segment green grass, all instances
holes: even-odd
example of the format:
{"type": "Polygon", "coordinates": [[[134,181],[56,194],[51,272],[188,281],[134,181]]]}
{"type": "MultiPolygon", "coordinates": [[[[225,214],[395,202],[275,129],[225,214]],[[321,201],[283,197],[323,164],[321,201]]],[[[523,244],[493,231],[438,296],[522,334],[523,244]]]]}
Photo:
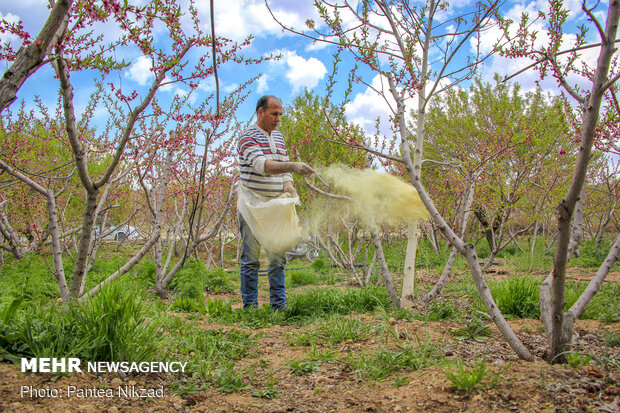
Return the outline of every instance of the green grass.
{"type": "Polygon", "coordinates": [[[314,372],[320,371],[319,364],[315,362],[307,360],[291,360],[287,365],[292,373],[296,375],[307,375],[314,372]]]}
{"type": "Polygon", "coordinates": [[[376,286],[369,286],[362,288],[348,289],[343,291],[325,288],[315,288],[302,293],[289,295],[287,308],[283,311],[273,311],[267,306],[233,310],[230,301],[225,302],[218,299],[208,299],[206,303],[207,313],[217,322],[228,324],[237,324],[250,328],[262,328],[278,324],[305,324],[337,315],[347,315],[353,313],[366,313],[374,311],[378,307],[390,308],[392,304],[385,288],[376,286]]]}
{"type": "MultiPolygon", "coordinates": [[[[611,246],[610,242],[602,243],[601,248],[597,249],[594,240],[585,240],[579,248],[580,255],[576,258],[574,258],[569,261],[569,265],[583,268],[594,269],[598,269],[608,255],[611,246]]],[[[612,268],[612,271],[620,271],[620,262],[617,261],[612,268]]]]}
{"type": "Polygon", "coordinates": [[[456,317],[458,313],[456,309],[449,300],[444,300],[439,303],[435,301],[431,302],[426,308],[423,314],[414,317],[426,321],[439,321],[449,319],[456,317]]]}
{"type": "Polygon", "coordinates": [[[183,267],[170,282],[170,288],[176,292],[178,297],[187,297],[197,300],[202,298],[205,291],[216,292],[233,292],[234,288],[231,282],[231,277],[223,268],[206,269],[203,263],[198,260],[193,259],[187,261],[183,267]]]}
{"type": "MultiPolygon", "coordinates": [[[[39,306],[48,302],[60,296],[60,291],[56,279],[43,258],[39,256],[30,255],[20,260],[8,260],[2,266],[0,270],[0,290],[2,293],[0,296],[0,308],[6,307],[17,298],[22,298],[27,302],[31,302],[34,306],[39,306]]],[[[53,264],[50,260],[49,264],[53,269],[53,264]]]]}
{"type": "Polygon", "coordinates": [[[236,361],[251,356],[257,342],[258,336],[236,329],[226,330],[205,330],[191,325],[191,322],[185,321],[179,318],[173,317],[166,320],[164,328],[168,332],[163,353],[167,358],[177,360],[181,359],[187,361],[191,381],[180,381],[176,383],[178,394],[190,389],[201,389],[207,384],[213,384],[219,391],[226,392],[238,391],[246,388],[240,375],[234,368],[236,361]]]}
{"type": "Polygon", "coordinates": [[[407,371],[413,371],[425,368],[438,362],[443,357],[443,353],[437,345],[431,341],[427,334],[423,340],[416,336],[414,340],[407,337],[403,340],[396,337],[397,343],[397,349],[391,350],[384,346],[380,346],[376,351],[372,352],[362,351],[358,353],[351,353],[343,359],[341,361],[348,365],[360,379],[370,382],[381,381],[386,380],[391,373],[404,370],[407,371]]]}
{"type": "Polygon", "coordinates": [[[540,281],[534,279],[526,276],[512,277],[500,282],[489,281],[488,284],[494,299],[498,307],[505,317],[512,318],[531,318],[535,319],[540,318],[539,293],[539,289],[540,281]]]}
{"type": "Polygon", "coordinates": [[[372,312],[378,307],[382,307],[386,308],[392,305],[385,288],[372,285],[357,289],[349,289],[341,291],[333,289],[321,288],[314,289],[302,294],[291,295],[285,312],[287,320],[309,321],[319,318],[325,318],[335,314],[342,315],[347,315],[355,312],[359,313],[372,312]]]}
{"type": "Polygon", "coordinates": [[[318,284],[320,280],[319,279],[319,274],[312,268],[303,268],[301,269],[289,270],[286,272],[288,276],[286,281],[287,287],[294,287],[304,285],[318,284]]]}
{"type": "MultiPolygon", "coordinates": [[[[540,280],[525,276],[519,277],[511,277],[503,281],[488,281],[489,287],[498,307],[506,317],[525,318],[540,318],[539,295],[540,280]]],[[[599,290],[594,296],[581,315],[580,319],[592,319],[607,322],[620,322],[620,303],[617,299],[620,295],[620,282],[608,282],[602,284],[599,290]]],[[[454,283],[447,285],[446,290],[459,296],[469,296],[475,309],[481,311],[486,311],[473,281],[468,277],[462,277],[454,283]]],[[[587,286],[587,282],[577,282],[569,280],[566,284],[565,292],[566,304],[566,311],[572,306],[587,286]]]]}
{"type": "MultiPolygon", "coordinates": [[[[620,302],[617,297],[620,297],[620,282],[608,282],[602,284],[599,290],[594,296],[590,302],[586,307],[580,317],[582,319],[593,319],[605,322],[620,322],[620,302]]],[[[583,282],[579,282],[569,281],[566,285],[566,295],[567,309],[571,307],[585,289],[588,283],[583,282]]]]}
{"type": "Polygon", "coordinates": [[[372,329],[372,326],[361,321],[355,318],[351,318],[338,316],[335,316],[325,321],[317,323],[311,327],[298,332],[291,333],[288,338],[289,342],[297,345],[314,346],[319,343],[324,344],[337,344],[348,340],[357,341],[365,338],[369,336],[372,329]]]}
{"type": "Polygon", "coordinates": [[[63,311],[55,306],[26,308],[21,312],[9,310],[5,312],[6,321],[0,328],[0,355],[14,362],[20,357],[77,357],[90,361],[140,361],[149,359],[157,353],[160,342],[158,332],[159,322],[145,302],[142,294],[136,293],[137,287],[130,282],[121,280],[107,285],[96,295],[83,303],[71,302],[63,311]]]}

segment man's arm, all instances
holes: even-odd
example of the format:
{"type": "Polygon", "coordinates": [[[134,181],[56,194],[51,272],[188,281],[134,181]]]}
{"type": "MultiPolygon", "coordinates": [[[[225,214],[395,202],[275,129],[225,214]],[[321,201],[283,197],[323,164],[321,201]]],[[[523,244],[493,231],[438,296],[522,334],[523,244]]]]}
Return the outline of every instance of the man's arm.
{"type": "Polygon", "coordinates": [[[310,166],[303,162],[281,162],[270,160],[266,160],[264,164],[264,168],[265,174],[295,173],[304,176],[316,173],[310,166]]]}

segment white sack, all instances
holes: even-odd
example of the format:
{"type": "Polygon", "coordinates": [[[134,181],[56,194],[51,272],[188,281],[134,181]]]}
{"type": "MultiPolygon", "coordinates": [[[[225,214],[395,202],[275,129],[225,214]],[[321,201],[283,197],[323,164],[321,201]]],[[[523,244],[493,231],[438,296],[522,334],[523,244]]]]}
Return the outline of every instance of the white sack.
{"type": "Polygon", "coordinates": [[[276,253],[283,253],[296,247],[301,237],[301,230],[296,212],[295,205],[300,205],[299,197],[293,198],[287,193],[275,198],[264,197],[254,193],[240,186],[238,193],[238,210],[250,228],[257,241],[268,251],[276,253]]]}

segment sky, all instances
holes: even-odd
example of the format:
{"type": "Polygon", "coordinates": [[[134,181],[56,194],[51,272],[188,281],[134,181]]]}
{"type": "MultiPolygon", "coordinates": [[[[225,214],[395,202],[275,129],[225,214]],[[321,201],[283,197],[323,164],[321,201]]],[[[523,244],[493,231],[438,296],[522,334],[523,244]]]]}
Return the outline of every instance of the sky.
{"type": "MultiPolygon", "coordinates": [[[[265,93],[279,96],[286,108],[305,88],[321,95],[325,93],[327,79],[332,69],[335,47],[284,31],[272,18],[263,0],[215,0],[215,30],[217,35],[241,42],[250,34],[255,38],[243,53],[249,57],[259,57],[272,53],[282,55],[281,59],[251,66],[227,65],[219,68],[219,77],[222,93],[229,92],[253,76],[260,76],[250,89],[250,96],[237,112],[238,119],[245,120],[252,118],[256,100],[265,93]]],[[[385,79],[365,67],[359,73],[366,84],[354,84],[350,101],[343,109],[349,119],[363,126],[372,134],[376,117],[382,118],[381,130],[388,134],[389,103],[394,100],[380,98],[370,85],[377,89],[386,86],[385,79]]],[[[36,34],[48,16],[45,0],[0,0],[0,17],[14,21],[21,18],[26,29],[36,34]]],[[[58,81],[52,78],[52,70],[49,66],[42,68],[28,79],[17,95],[19,100],[23,99],[28,107],[34,107],[34,96],[38,96],[47,106],[54,107],[57,101],[58,81]]],[[[307,19],[312,19],[319,30],[323,28],[312,0],[268,0],[278,18],[286,24],[304,30],[307,19]]],[[[123,57],[132,64],[117,74],[117,79],[127,87],[143,92],[152,78],[149,61],[136,50],[125,50],[123,57]]],[[[512,74],[531,62],[527,59],[508,59],[495,55],[481,65],[479,75],[490,82],[496,72],[502,75],[512,74]]],[[[532,16],[547,9],[546,0],[508,1],[502,6],[502,14],[517,21],[524,11],[532,16]]],[[[85,108],[94,86],[93,74],[84,73],[74,76],[75,102],[78,113],[85,108]]],[[[346,77],[354,65],[350,55],[343,54],[333,101],[340,102],[346,86],[346,77]]],[[[475,0],[454,0],[449,7],[436,18],[440,21],[471,10],[475,0]]],[[[586,21],[578,0],[566,0],[565,4],[569,11],[568,22],[573,29],[586,21]]],[[[497,29],[485,31],[480,37],[480,50],[490,52],[500,33],[497,29]]],[[[531,70],[520,75],[516,79],[525,91],[533,89],[539,77],[537,72],[531,70]]],[[[200,0],[196,3],[203,30],[209,31],[209,1],[200,0]]],[[[213,78],[201,83],[193,98],[199,101],[214,90],[213,78]]],[[[545,79],[539,84],[554,95],[560,93],[554,79],[545,79]]],[[[181,88],[173,86],[160,91],[162,97],[188,93],[181,88]]],[[[581,59],[588,63],[596,62],[597,49],[583,52],[581,59]]],[[[116,34],[108,27],[99,25],[93,29],[112,37],[116,34]]],[[[606,2],[602,2],[594,14],[604,21],[606,2]]],[[[94,123],[104,124],[106,113],[98,110],[94,123]]],[[[545,27],[535,25],[539,32],[538,41],[545,41],[545,27]]],[[[0,33],[0,41],[15,43],[16,39],[0,33]]],[[[470,53],[476,45],[471,39],[462,53],[470,53]]],[[[407,99],[408,108],[414,108],[416,99],[407,99]]],[[[591,29],[587,36],[596,41],[596,31],[591,29]]],[[[343,15],[345,25],[352,22],[352,17],[343,15]]],[[[7,62],[0,62],[0,70],[6,70],[7,62]]],[[[199,56],[190,56],[190,62],[199,56]]],[[[463,63],[466,57],[459,56],[463,63]]],[[[380,26],[384,22],[374,22],[380,26]]]]}

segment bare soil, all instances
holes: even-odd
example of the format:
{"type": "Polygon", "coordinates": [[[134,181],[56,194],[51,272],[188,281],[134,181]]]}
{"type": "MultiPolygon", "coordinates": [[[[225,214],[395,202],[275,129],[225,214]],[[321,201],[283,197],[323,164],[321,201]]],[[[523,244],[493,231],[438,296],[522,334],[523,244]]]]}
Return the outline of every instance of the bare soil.
{"type": "MultiPolygon", "coordinates": [[[[565,365],[551,365],[542,360],[547,343],[541,322],[537,320],[523,319],[510,321],[511,326],[536,357],[532,362],[520,361],[493,325],[493,334],[485,343],[457,340],[451,332],[462,326],[454,321],[431,322],[392,320],[400,335],[423,338],[428,335],[448,359],[476,360],[484,356],[491,370],[499,374],[501,380],[492,386],[467,392],[455,389],[439,365],[411,372],[395,372],[384,381],[372,383],[362,380],[346,365],[340,362],[328,362],[320,364],[320,370],[306,375],[296,375],[286,366],[289,361],[307,359],[308,348],[292,344],[286,335],[303,327],[279,326],[250,331],[260,335],[255,353],[237,362],[237,368],[244,373],[244,379],[251,389],[225,394],[210,388],[188,395],[175,394],[171,385],[180,376],[169,374],[137,374],[123,379],[113,374],[97,375],[82,373],[57,378],[49,374],[22,374],[18,366],[0,363],[0,411],[33,412],[279,412],[601,412],[620,412],[620,376],[617,366],[620,359],[620,348],[605,345],[606,332],[620,333],[620,323],[605,323],[589,320],[580,320],[576,322],[574,343],[582,352],[594,356],[592,361],[576,368],[565,365]],[[143,398],[119,396],[116,391],[119,386],[133,386],[137,389],[163,389],[163,396],[143,398]],[[268,400],[252,394],[265,389],[269,373],[278,369],[275,388],[280,395],[268,400]],[[67,398],[68,386],[91,391],[113,389],[114,397],[75,396],[67,398]],[[57,391],[59,396],[31,395],[30,388],[40,393],[57,391]]],[[[355,342],[345,342],[336,346],[339,356],[376,350],[385,337],[372,336],[355,342]]],[[[224,326],[214,323],[206,316],[195,324],[205,329],[241,328],[237,326],[224,326]]],[[[378,325],[387,322],[380,315],[354,315],[369,324],[378,325]]],[[[617,272],[607,278],[616,283],[620,278],[617,272]]],[[[502,278],[501,267],[491,277],[502,278]]],[[[389,339],[388,346],[394,346],[394,339],[389,339]]],[[[266,300],[264,289],[260,300],[266,300]]]]}

